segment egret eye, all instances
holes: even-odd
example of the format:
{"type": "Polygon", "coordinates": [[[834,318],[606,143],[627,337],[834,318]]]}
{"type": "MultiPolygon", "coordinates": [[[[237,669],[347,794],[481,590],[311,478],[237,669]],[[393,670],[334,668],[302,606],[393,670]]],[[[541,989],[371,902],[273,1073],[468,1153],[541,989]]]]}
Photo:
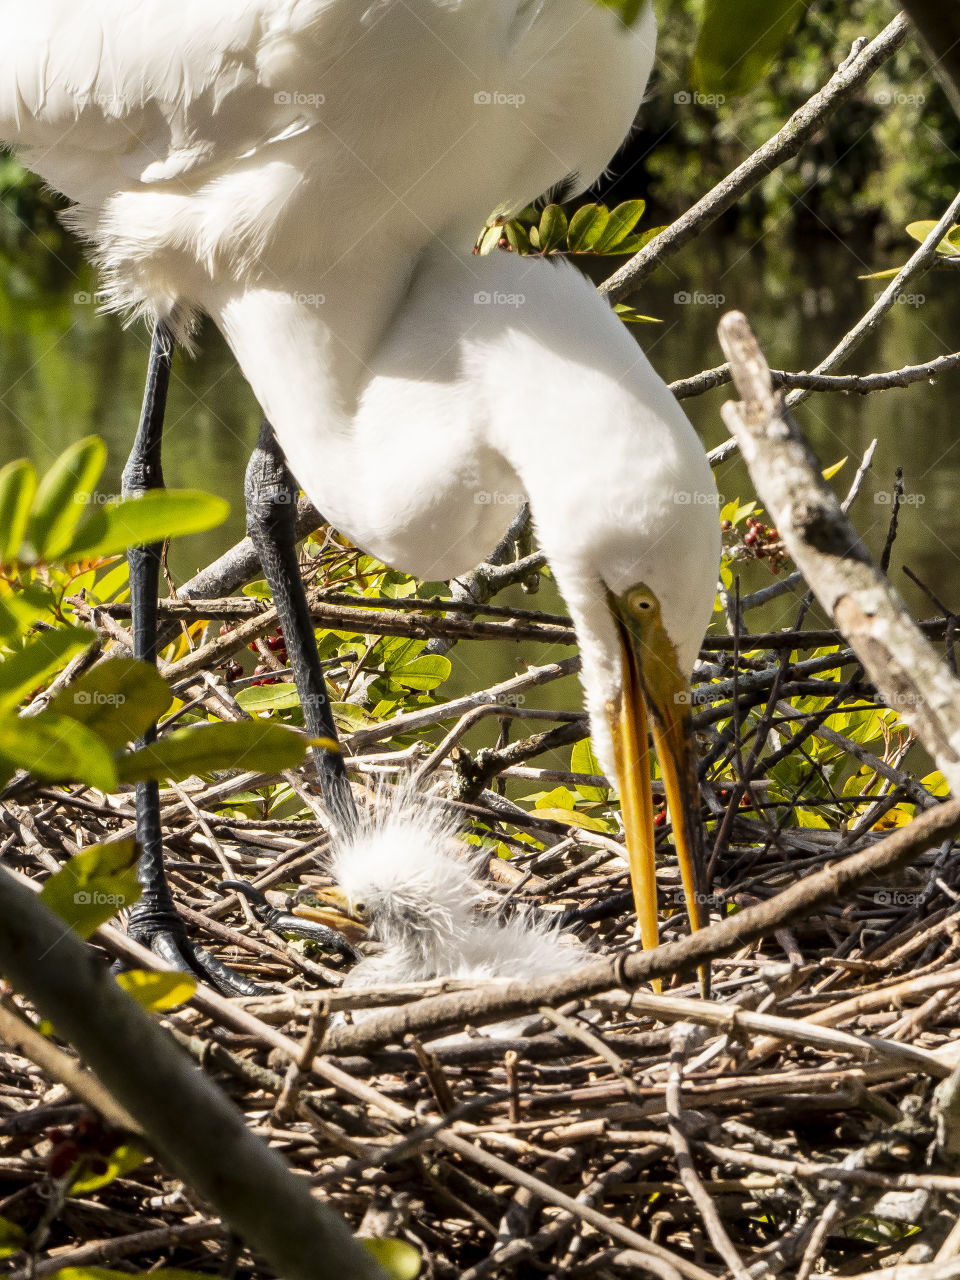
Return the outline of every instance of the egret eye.
{"type": "Polygon", "coordinates": [[[629,605],[637,612],[650,612],[654,607],[655,601],[652,595],[646,587],[637,587],[628,596],[629,605]]]}
{"type": "Polygon", "coordinates": [[[353,904],[353,914],[359,919],[366,919],[368,912],[368,908],[366,903],[362,901],[353,904]]]}

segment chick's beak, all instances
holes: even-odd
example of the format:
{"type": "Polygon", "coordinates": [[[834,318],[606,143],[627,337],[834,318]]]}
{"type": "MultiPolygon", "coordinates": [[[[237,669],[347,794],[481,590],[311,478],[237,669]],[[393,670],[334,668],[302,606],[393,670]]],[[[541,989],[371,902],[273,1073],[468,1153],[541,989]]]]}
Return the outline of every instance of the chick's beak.
{"type": "Polygon", "coordinates": [[[300,901],[292,909],[292,914],[335,930],[353,942],[367,935],[367,926],[354,912],[349,899],[337,886],[313,890],[310,899],[300,901]]]}
{"type": "Polygon", "coordinates": [[[655,597],[645,592],[638,601],[610,597],[620,641],[623,677],[619,698],[607,705],[618,778],[630,874],[643,948],[648,950],[658,944],[658,927],[653,810],[647,737],[648,717],[665,786],[689,919],[694,931],[704,923],[704,855],[699,793],[688,684],[678,665],[676,652],[661,621],[655,597]]]}

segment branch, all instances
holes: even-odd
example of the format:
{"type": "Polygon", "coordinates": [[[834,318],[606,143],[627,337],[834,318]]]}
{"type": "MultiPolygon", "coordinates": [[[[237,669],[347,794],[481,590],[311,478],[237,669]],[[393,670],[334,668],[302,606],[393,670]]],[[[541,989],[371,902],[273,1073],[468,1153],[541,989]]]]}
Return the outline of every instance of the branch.
{"type": "Polygon", "coordinates": [[[960,829],[960,800],[950,800],[931,809],[869,849],[850,856],[825,869],[808,875],[768,901],[747,908],[682,940],[660,945],[655,950],[593,961],[572,972],[546,980],[506,982],[492,989],[436,997],[370,1017],[357,1025],[330,1028],[324,1041],[324,1052],[346,1053],[365,1052],[381,1044],[402,1041],[404,1035],[486,1023],[532,1011],[545,1004],[555,1005],[620,987],[630,987],[699,967],[835,902],[874,877],[890,874],[960,829]]]}
{"type": "Polygon", "coordinates": [[[0,970],[76,1050],[105,1087],[143,1129],[166,1167],[196,1190],[286,1280],[338,1280],[345,1275],[384,1280],[381,1269],[356,1241],[343,1219],[311,1196],[309,1188],[273,1151],[247,1130],[243,1114],[207,1077],[193,1067],[181,1049],[114,981],[97,955],[8,871],[0,868],[0,970]]]}
{"type": "Polygon", "coordinates": [[[918,735],[955,793],[960,789],[960,685],[911,618],[902,601],[872,561],[857,532],[821,475],[819,463],[808,449],[780,393],[773,389],[766,361],[744,315],[734,311],[720,320],[720,341],[732,364],[743,403],[729,402],[721,408],[724,420],[739,445],[758,491],[800,571],[860,659],[865,670],[886,701],[918,735]]]}
{"type": "Polygon", "coordinates": [[[859,53],[842,64],[823,88],[798,110],[778,132],[677,220],[652,240],[602,285],[600,291],[612,303],[621,301],[635,291],[658,266],[692,240],[775,169],[796,155],[823,125],[905,42],[909,28],[904,16],[899,15],[859,53]]]}

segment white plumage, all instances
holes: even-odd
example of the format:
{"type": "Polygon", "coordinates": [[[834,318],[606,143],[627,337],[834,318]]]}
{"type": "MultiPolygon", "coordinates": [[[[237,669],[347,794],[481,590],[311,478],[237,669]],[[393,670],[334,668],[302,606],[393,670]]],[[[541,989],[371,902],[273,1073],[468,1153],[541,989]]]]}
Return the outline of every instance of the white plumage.
{"type": "Polygon", "coordinates": [[[601,172],[634,121],[652,64],[656,32],[651,4],[630,30],[596,0],[207,0],[191,5],[156,0],[0,0],[0,138],[19,148],[27,163],[75,202],[70,221],[91,244],[113,307],[162,319],[185,341],[199,312],[210,315],[228,340],[304,491],[331,522],[396,569],[437,580],[463,572],[491,551],[525,497],[578,630],[586,691],[600,762],[621,787],[629,855],[645,945],[656,942],[656,896],[646,723],[648,711],[664,769],[692,922],[698,923],[699,807],[686,682],[713,605],[719,538],[715,486],[701,445],[677,403],[608,307],[573,269],[513,255],[471,256],[474,237],[491,211],[512,212],[566,177],[582,190],[601,172]]]}
{"type": "Polygon", "coordinates": [[[355,834],[334,847],[329,866],[338,888],[337,901],[355,918],[365,922],[381,948],[363,959],[346,975],[345,986],[369,987],[448,978],[483,980],[508,977],[538,978],[572,968],[585,959],[585,950],[573,935],[562,932],[542,916],[527,912],[483,914],[479,907],[489,895],[476,877],[482,855],[457,844],[458,825],[428,798],[401,790],[396,798],[383,801],[364,813],[355,834]]]}

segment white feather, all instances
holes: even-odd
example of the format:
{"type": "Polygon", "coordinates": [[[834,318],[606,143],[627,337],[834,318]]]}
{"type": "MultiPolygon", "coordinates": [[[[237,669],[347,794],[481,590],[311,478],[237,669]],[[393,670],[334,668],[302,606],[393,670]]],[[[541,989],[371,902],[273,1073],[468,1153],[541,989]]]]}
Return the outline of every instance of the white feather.
{"type": "Polygon", "coordinates": [[[484,980],[508,977],[537,978],[576,967],[587,955],[579,941],[536,913],[483,914],[480,909],[487,892],[476,876],[483,856],[457,843],[458,824],[429,797],[401,789],[391,799],[384,799],[362,814],[360,825],[352,837],[335,845],[330,858],[330,872],[354,909],[362,908],[380,950],[360,961],[349,973],[344,986],[368,986],[424,981],[439,977],[484,980]]]}

